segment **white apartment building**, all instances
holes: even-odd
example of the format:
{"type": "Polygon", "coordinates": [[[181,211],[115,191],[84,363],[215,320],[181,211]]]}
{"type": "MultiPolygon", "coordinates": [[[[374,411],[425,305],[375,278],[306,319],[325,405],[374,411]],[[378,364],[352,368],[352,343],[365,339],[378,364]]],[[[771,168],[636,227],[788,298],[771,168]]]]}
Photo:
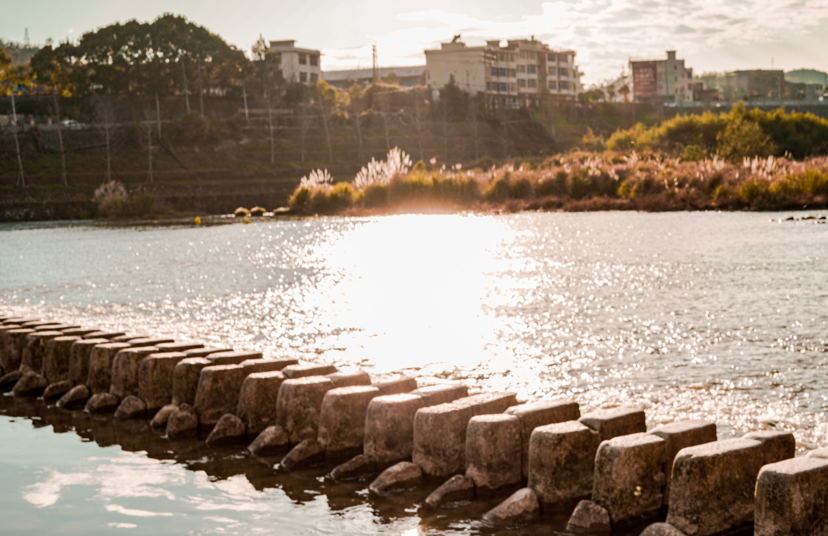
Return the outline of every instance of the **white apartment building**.
{"type": "Polygon", "coordinates": [[[694,86],[692,68],[685,67],[685,60],[676,58],[676,51],[667,51],[667,59],[649,60],[630,60],[629,64],[632,77],[632,98],[637,101],[648,100],[658,100],[680,104],[694,102],[693,90],[694,86]]]}
{"type": "Polygon", "coordinates": [[[321,72],[320,51],[295,47],[295,40],[285,40],[283,41],[270,41],[268,53],[276,55],[279,60],[282,76],[286,82],[313,85],[321,78],[321,72]]]}
{"type": "Polygon", "coordinates": [[[469,47],[457,37],[450,43],[443,43],[439,50],[426,50],[426,83],[436,91],[453,79],[460,88],[473,95],[482,93],[495,105],[509,107],[520,107],[537,106],[542,100],[576,100],[582,89],[580,81],[581,73],[575,63],[575,52],[571,50],[553,50],[547,45],[533,39],[508,41],[506,46],[501,46],[500,41],[488,41],[485,46],[469,47]]]}

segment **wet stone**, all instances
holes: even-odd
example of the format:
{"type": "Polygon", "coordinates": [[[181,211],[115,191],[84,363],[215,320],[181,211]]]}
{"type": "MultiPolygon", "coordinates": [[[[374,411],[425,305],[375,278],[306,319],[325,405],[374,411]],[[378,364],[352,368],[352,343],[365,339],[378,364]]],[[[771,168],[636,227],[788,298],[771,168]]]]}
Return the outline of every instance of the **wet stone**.
{"type": "Polygon", "coordinates": [[[828,460],[815,457],[803,457],[765,465],[760,471],[756,486],[755,509],[755,536],[807,536],[828,534],[828,460]]]}
{"type": "Polygon", "coordinates": [[[245,361],[255,359],[261,359],[262,355],[261,352],[244,351],[232,351],[228,352],[222,352],[210,354],[205,358],[211,361],[211,366],[226,365],[239,365],[245,361]]]}
{"type": "Polygon", "coordinates": [[[92,339],[83,339],[74,343],[70,349],[69,370],[69,378],[75,385],[86,384],[88,378],[89,360],[92,351],[97,345],[109,343],[109,340],[102,338],[94,338],[92,339]]]}
{"type": "Polygon", "coordinates": [[[176,365],[186,358],[185,354],[177,352],[154,354],[144,359],[139,368],[139,396],[147,405],[147,410],[150,415],[172,401],[173,372],[176,365]]]}
{"type": "Polygon", "coordinates": [[[811,457],[821,458],[828,459],[828,447],[824,447],[822,448],[816,449],[809,452],[806,456],[811,457]]]}
{"type": "Polygon", "coordinates": [[[764,465],[775,463],[795,457],[796,441],[792,433],[779,431],[756,431],[744,435],[743,439],[751,439],[759,441],[763,444],[765,454],[764,465]]]}
{"type": "Polygon", "coordinates": [[[423,401],[423,407],[433,406],[451,402],[458,399],[468,397],[468,389],[465,385],[454,383],[438,385],[420,387],[410,392],[411,394],[420,396],[423,401]]]}
{"type": "Polygon", "coordinates": [[[21,324],[24,328],[33,329],[43,326],[47,326],[58,325],[57,322],[37,320],[32,320],[34,321],[21,322],[21,324]]]}
{"type": "MultiPolygon", "coordinates": [[[[239,400],[236,413],[246,425],[249,434],[257,434],[269,426],[275,423],[278,394],[281,386],[285,379],[283,374],[279,371],[271,371],[269,372],[257,372],[247,375],[242,384],[239,395],[239,400]]],[[[243,371],[251,370],[242,364],[243,371]]]]}
{"type": "Polygon", "coordinates": [[[234,444],[243,442],[246,435],[246,428],[242,420],[236,416],[231,414],[224,414],[218,421],[206,440],[207,446],[221,446],[234,444]]]}
{"type": "Polygon", "coordinates": [[[364,454],[360,454],[333,469],[330,476],[335,482],[358,478],[362,476],[377,472],[377,464],[371,457],[364,454]]]}
{"type": "Polygon", "coordinates": [[[226,352],[231,352],[234,350],[227,348],[222,348],[208,347],[206,348],[201,348],[188,350],[184,352],[188,358],[193,357],[206,357],[212,354],[226,352]]]}
{"type": "Polygon", "coordinates": [[[80,327],[79,325],[57,324],[53,324],[55,325],[43,326],[34,329],[37,331],[47,331],[45,330],[54,331],[58,331],[62,333],[70,330],[79,329],[80,327]]]}
{"type": "Polygon", "coordinates": [[[337,372],[336,367],[328,365],[300,365],[296,364],[287,367],[282,371],[287,379],[296,379],[314,376],[323,376],[337,372]]]}
{"type": "Polygon", "coordinates": [[[530,521],[538,516],[539,510],[538,498],[532,489],[528,488],[524,488],[517,491],[503,502],[482,516],[483,520],[488,523],[496,526],[509,525],[530,521]]]}
{"type": "Polygon", "coordinates": [[[240,390],[244,379],[243,368],[239,365],[217,365],[203,368],[201,372],[197,389],[194,407],[199,417],[200,425],[205,428],[210,428],[215,425],[222,416],[228,413],[234,413],[238,406],[240,390]]]}
{"type": "Polygon", "coordinates": [[[364,453],[374,459],[381,468],[410,458],[412,454],[414,427],[414,415],[424,404],[423,398],[418,395],[409,393],[383,396],[372,399],[367,409],[364,432],[364,453]]]}
{"type": "Polygon", "coordinates": [[[104,393],[109,392],[112,378],[112,364],[117,354],[122,350],[131,347],[126,343],[108,343],[98,345],[93,348],[90,354],[89,361],[89,374],[86,383],[92,394],[104,393]]]}
{"type": "Polygon", "coordinates": [[[417,382],[415,378],[407,377],[403,377],[398,379],[375,383],[374,386],[378,388],[380,392],[380,396],[385,396],[395,394],[401,394],[408,393],[418,388],[417,382]]]}
{"type": "Polygon", "coordinates": [[[324,396],[321,408],[318,433],[318,439],[328,458],[342,457],[350,453],[362,451],[367,410],[371,400],[379,395],[379,390],[375,387],[367,385],[359,385],[330,389],[324,396]]]}
{"type": "Polygon", "coordinates": [[[283,470],[288,471],[303,469],[324,461],[325,455],[323,446],[315,439],[306,439],[294,446],[282,460],[279,465],[283,470]]]}
{"type": "Polygon", "coordinates": [[[168,342],[152,345],[157,347],[159,353],[178,352],[185,352],[189,350],[202,349],[205,345],[198,343],[168,342]]]}
{"type": "Polygon", "coordinates": [[[759,471],[764,464],[764,448],[760,441],[740,438],[714,442],[686,448],[679,452],[674,462],[668,512],[666,522],[690,536],[708,536],[736,528],[749,523],[753,520],[754,501],[754,488],[759,471]]]}
{"type": "Polygon", "coordinates": [[[13,393],[15,397],[35,397],[40,396],[48,385],[48,382],[41,374],[31,371],[22,374],[20,378],[13,388],[13,393]]]}
{"type": "Polygon", "coordinates": [[[182,360],[176,364],[173,373],[172,402],[174,405],[187,404],[193,405],[195,401],[201,370],[213,364],[207,359],[198,357],[189,357],[182,360]]]}
{"type": "Polygon", "coordinates": [[[88,401],[84,409],[88,414],[95,414],[114,413],[117,409],[120,402],[120,398],[107,392],[94,394],[88,401]]]}
{"type": "Polygon", "coordinates": [[[88,389],[85,385],[78,385],[74,387],[61,397],[57,403],[57,407],[61,409],[75,409],[84,406],[90,397],[90,393],[88,389]]]}
{"type": "Polygon", "coordinates": [[[637,433],[646,432],[646,420],[644,411],[632,408],[616,408],[618,409],[602,410],[596,411],[581,417],[580,422],[599,433],[601,441],[605,441],[615,437],[637,433]]]}
{"type": "Polygon", "coordinates": [[[35,372],[39,374],[42,372],[46,349],[48,342],[57,337],[63,336],[60,331],[36,331],[27,335],[24,341],[20,370],[25,373],[31,371],[35,372]]]}
{"type": "Polygon", "coordinates": [[[59,382],[51,383],[45,390],[43,394],[43,398],[48,401],[56,400],[60,398],[74,387],[74,383],[69,380],[59,382]]]}
{"type": "Polygon", "coordinates": [[[61,336],[53,339],[46,345],[46,352],[43,364],[42,373],[49,383],[54,383],[69,380],[69,374],[70,352],[74,343],[81,339],[76,336],[61,336]]]}
{"type": "Polygon", "coordinates": [[[567,524],[566,531],[573,533],[609,534],[611,530],[610,516],[606,509],[599,505],[589,500],[584,500],[579,502],[572,514],[567,524]]]}
{"type": "Polygon", "coordinates": [[[507,487],[519,484],[521,480],[521,458],[515,454],[521,451],[521,422],[516,416],[507,414],[473,416],[467,426],[465,457],[466,461],[466,476],[472,479],[479,493],[489,493],[507,487]]]}
{"type": "Polygon", "coordinates": [[[193,407],[187,404],[182,404],[178,409],[169,416],[166,430],[166,434],[169,439],[176,440],[194,437],[197,436],[199,425],[198,415],[193,407]]]}
{"type": "Polygon", "coordinates": [[[126,397],[120,404],[115,412],[115,418],[121,420],[138,419],[142,419],[146,417],[146,406],[145,402],[136,396],[132,395],[126,397]]]}
{"type": "Polygon", "coordinates": [[[399,462],[382,472],[369,486],[369,491],[379,495],[383,495],[395,491],[400,491],[412,488],[422,483],[423,479],[423,473],[421,469],[417,464],[409,462],[399,462]]]}
{"type": "Polygon", "coordinates": [[[646,528],[641,534],[641,536],[688,536],[681,531],[667,523],[655,523],[646,528]]]}
{"type": "Polygon", "coordinates": [[[63,330],[64,336],[74,336],[79,338],[79,339],[83,337],[92,333],[98,333],[99,331],[95,329],[83,328],[77,328],[73,329],[63,330]]]}
{"type": "Polygon", "coordinates": [[[528,478],[528,459],[529,447],[532,431],[537,427],[556,423],[577,420],[580,416],[579,404],[570,400],[543,400],[511,407],[505,413],[516,416],[520,420],[521,428],[521,469],[523,478],[528,478]]]}
{"type": "Polygon", "coordinates": [[[34,329],[22,328],[6,331],[2,336],[2,353],[3,361],[2,366],[5,371],[13,372],[20,369],[26,337],[30,334],[34,333],[34,329]]]}
{"type": "Polygon", "coordinates": [[[305,439],[316,439],[318,431],[322,402],[326,393],[333,388],[333,381],[323,376],[312,376],[286,380],[282,384],[277,398],[276,423],[286,431],[292,444],[298,443],[305,439]]]}
{"type": "MultiPolygon", "coordinates": [[[[111,341],[119,337],[125,336],[125,332],[114,332],[96,331],[82,337],[84,339],[106,339],[107,341],[111,341]]],[[[118,342],[117,340],[112,342],[118,342]]]]}
{"type": "Polygon", "coordinates": [[[289,439],[287,434],[281,427],[275,426],[269,426],[259,434],[253,442],[248,446],[248,451],[255,456],[273,456],[285,452],[289,447],[289,439]]]}
{"type": "Polygon", "coordinates": [[[129,342],[134,340],[145,339],[149,338],[145,335],[129,335],[123,334],[118,336],[110,338],[112,342],[129,342]]]}
{"type": "Polygon", "coordinates": [[[119,351],[114,358],[112,366],[112,373],[111,384],[109,392],[121,398],[138,394],[139,371],[141,362],[146,358],[151,355],[158,352],[158,348],[153,346],[145,347],[129,348],[119,351]]]}
{"type": "Polygon", "coordinates": [[[475,493],[475,485],[472,479],[464,475],[455,475],[448,480],[428,496],[425,501],[426,506],[434,509],[441,508],[456,502],[467,501],[474,499],[475,493]]]}
{"type": "Polygon", "coordinates": [[[0,390],[4,391],[8,391],[13,389],[16,384],[22,376],[22,374],[19,369],[11,372],[7,373],[0,378],[0,390]]]}
{"type": "Polygon", "coordinates": [[[334,388],[339,388],[353,386],[366,386],[371,384],[370,376],[365,371],[353,372],[355,373],[343,372],[337,372],[326,375],[334,384],[334,388]]]}
{"type": "Polygon", "coordinates": [[[669,489],[673,462],[678,452],[684,448],[717,441],[717,432],[715,423],[698,420],[682,420],[655,428],[650,433],[664,439],[668,445],[668,460],[665,470],[667,484],[664,490],[664,505],[669,502],[669,489]]]}
{"type": "Polygon", "coordinates": [[[172,414],[178,410],[178,405],[168,404],[161,408],[153,417],[150,424],[152,429],[157,430],[165,430],[169,419],[172,414]]]}
{"type": "Polygon", "coordinates": [[[130,346],[135,347],[149,347],[154,346],[156,347],[160,344],[170,343],[174,343],[174,339],[164,338],[139,338],[137,339],[132,339],[128,342],[130,346]]]}
{"type": "Polygon", "coordinates": [[[283,359],[279,360],[263,359],[249,359],[242,362],[241,364],[244,369],[246,377],[254,373],[281,371],[286,367],[297,363],[299,361],[295,359],[283,359]]]}
{"type": "Polygon", "coordinates": [[[600,442],[599,434],[577,420],[537,427],[533,432],[530,441],[528,486],[534,490],[543,508],[553,509],[577,500],[588,498],[592,495],[595,456],[600,442]]]}

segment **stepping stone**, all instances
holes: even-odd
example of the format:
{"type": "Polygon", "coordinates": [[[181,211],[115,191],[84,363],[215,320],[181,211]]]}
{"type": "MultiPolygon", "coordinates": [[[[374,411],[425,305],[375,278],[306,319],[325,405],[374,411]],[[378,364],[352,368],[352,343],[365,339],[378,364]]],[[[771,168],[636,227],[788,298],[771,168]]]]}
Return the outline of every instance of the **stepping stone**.
{"type": "Polygon", "coordinates": [[[539,507],[538,499],[532,489],[528,488],[524,488],[517,491],[503,502],[488,512],[483,516],[483,520],[488,523],[496,526],[513,525],[529,521],[538,517],[539,507]]]}

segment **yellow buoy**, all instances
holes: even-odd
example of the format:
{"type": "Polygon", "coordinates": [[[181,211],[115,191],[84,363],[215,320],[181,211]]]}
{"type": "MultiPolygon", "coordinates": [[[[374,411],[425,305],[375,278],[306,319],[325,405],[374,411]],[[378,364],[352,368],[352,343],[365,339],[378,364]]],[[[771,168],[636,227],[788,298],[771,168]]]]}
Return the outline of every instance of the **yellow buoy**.
{"type": "Polygon", "coordinates": [[[250,224],[250,219],[247,217],[245,217],[243,222],[245,223],[243,224],[250,224]]]}
{"type": "Polygon", "coordinates": [[[197,216],[196,218],[195,216],[195,223],[196,225],[200,225],[201,223],[201,218],[197,216]]]}

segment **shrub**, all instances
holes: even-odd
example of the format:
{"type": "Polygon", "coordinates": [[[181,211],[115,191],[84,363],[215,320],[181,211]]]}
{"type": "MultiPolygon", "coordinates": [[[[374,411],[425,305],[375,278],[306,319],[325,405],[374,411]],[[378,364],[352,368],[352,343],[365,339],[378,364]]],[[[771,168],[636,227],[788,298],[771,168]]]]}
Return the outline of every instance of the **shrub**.
{"type": "Polygon", "coordinates": [[[703,160],[705,157],[704,151],[697,145],[689,145],[685,147],[685,148],[681,157],[681,161],[686,162],[697,162],[703,160]]]}
{"type": "Polygon", "coordinates": [[[122,212],[122,208],[128,197],[127,192],[123,185],[119,182],[114,180],[105,182],[95,190],[93,200],[97,206],[96,214],[98,218],[109,219],[116,218],[122,212]]]}
{"type": "Polygon", "coordinates": [[[195,112],[174,118],[166,129],[170,136],[175,142],[186,144],[198,144],[218,141],[220,137],[219,128],[208,119],[195,112]]]}
{"type": "Polygon", "coordinates": [[[249,215],[254,216],[263,216],[266,211],[266,209],[262,207],[256,206],[249,210],[249,215]]]}
{"type": "Polygon", "coordinates": [[[288,204],[291,209],[295,211],[303,211],[311,199],[311,191],[308,187],[300,186],[293,192],[290,198],[288,204]]]}
{"type": "Polygon", "coordinates": [[[239,217],[246,217],[250,215],[250,211],[247,209],[243,207],[238,207],[234,212],[234,216],[238,218],[239,217]]]}
{"type": "Polygon", "coordinates": [[[95,191],[94,200],[97,204],[96,216],[101,219],[128,219],[161,216],[172,212],[172,207],[162,201],[156,193],[139,188],[132,195],[128,195],[126,189],[116,181],[111,181],[104,184],[95,191]]]}
{"type": "Polygon", "coordinates": [[[532,197],[533,191],[532,183],[526,178],[522,178],[512,182],[509,186],[509,196],[513,199],[528,199],[532,197]]]}
{"type": "Polygon", "coordinates": [[[605,143],[602,137],[595,134],[592,128],[588,128],[587,134],[584,135],[581,140],[581,148],[585,150],[589,151],[602,152],[605,148],[605,143]]]}
{"type": "Polygon", "coordinates": [[[507,171],[503,176],[492,179],[483,194],[485,200],[492,202],[503,202],[510,197],[510,175],[507,171]]]}
{"type": "Polygon", "coordinates": [[[738,118],[728,123],[727,128],[717,136],[718,155],[730,162],[739,162],[746,158],[758,157],[763,158],[773,155],[776,151],[776,146],[770,136],[764,132],[761,126],[754,121],[738,118]]]}

